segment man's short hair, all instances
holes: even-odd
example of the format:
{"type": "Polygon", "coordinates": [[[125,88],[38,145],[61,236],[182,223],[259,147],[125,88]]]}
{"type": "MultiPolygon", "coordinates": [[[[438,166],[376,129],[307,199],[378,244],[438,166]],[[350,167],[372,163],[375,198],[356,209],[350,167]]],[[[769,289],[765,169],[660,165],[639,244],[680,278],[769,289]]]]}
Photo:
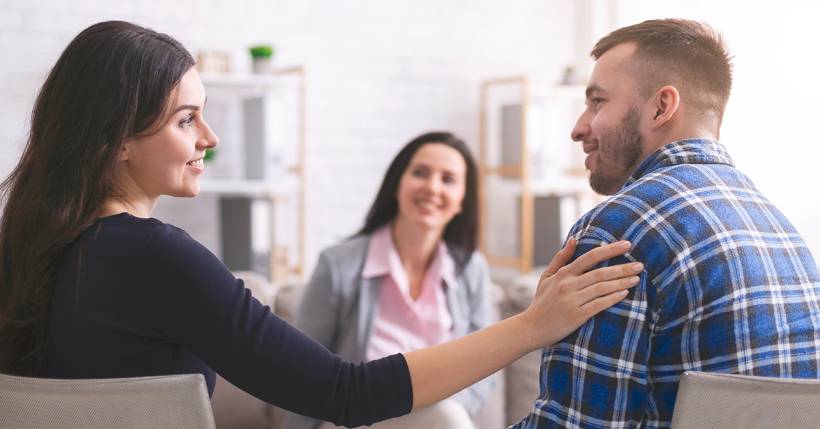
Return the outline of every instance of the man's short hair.
{"type": "Polygon", "coordinates": [[[618,29],[598,41],[590,54],[597,60],[610,49],[623,43],[634,43],[637,49],[634,55],[636,68],[636,78],[643,97],[647,98],[663,86],[672,85],[676,87],[687,104],[702,114],[709,113],[715,114],[719,124],[731,91],[732,77],[732,59],[721,34],[705,24],[694,21],[681,19],[665,19],[661,20],[651,20],[618,29]]]}

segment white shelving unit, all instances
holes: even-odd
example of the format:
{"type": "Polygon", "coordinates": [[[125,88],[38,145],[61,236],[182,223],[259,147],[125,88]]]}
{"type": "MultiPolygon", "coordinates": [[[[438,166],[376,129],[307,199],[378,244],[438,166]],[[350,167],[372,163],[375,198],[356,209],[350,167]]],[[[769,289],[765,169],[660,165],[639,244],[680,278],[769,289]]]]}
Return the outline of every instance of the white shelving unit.
{"type": "Polygon", "coordinates": [[[156,217],[181,227],[223,260],[234,271],[257,271],[277,283],[293,276],[303,276],[305,235],[304,214],[305,190],[304,164],[305,154],[305,77],[303,67],[275,70],[271,75],[201,74],[208,98],[204,115],[220,139],[212,159],[206,161],[205,173],[200,180],[200,196],[192,200],[162,198],[155,211],[156,217]]]}
{"type": "Polygon", "coordinates": [[[287,199],[296,197],[295,189],[289,184],[262,180],[243,180],[220,179],[216,180],[200,180],[200,191],[203,193],[210,193],[228,196],[241,196],[261,198],[270,198],[287,199]]]}
{"type": "Polygon", "coordinates": [[[483,252],[494,267],[513,269],[525,273],[546,264],[560,247],[573,221],[600,199],[589,188],[583,164],[583,154],[579,144],[571,141],[570,134],[575,121],[584,108],[584,88],[580,86],[533,84],[526,76],[486,80],[481,85],[480,157],[480,244],[483,252]]]}

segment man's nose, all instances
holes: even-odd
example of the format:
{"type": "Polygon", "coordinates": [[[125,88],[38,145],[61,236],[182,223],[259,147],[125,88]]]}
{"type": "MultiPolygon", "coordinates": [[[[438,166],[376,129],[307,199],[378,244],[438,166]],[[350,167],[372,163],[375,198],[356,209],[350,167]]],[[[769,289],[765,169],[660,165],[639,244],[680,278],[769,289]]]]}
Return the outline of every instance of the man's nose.
{"type": "Polygon", "coordinates": [[[590,128],[588,122],[584,121],[582,116],[576,123],[574,127],[571,132],[571,140],[578,142],[584,140],[590,133],[590,128]]]}

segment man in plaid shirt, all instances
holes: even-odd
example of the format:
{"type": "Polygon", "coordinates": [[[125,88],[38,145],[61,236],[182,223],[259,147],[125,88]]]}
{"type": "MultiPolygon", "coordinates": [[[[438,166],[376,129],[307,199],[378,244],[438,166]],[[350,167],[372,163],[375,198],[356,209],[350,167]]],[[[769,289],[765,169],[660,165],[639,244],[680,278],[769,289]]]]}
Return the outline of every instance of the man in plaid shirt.
{"type": "Polygon", "coordinates": [[[571,230],[578,243],[576,257],[603,243],[629,239],[633,247],[626,259],[646,264],[639,283],[624,301],[595,317],[566,339],[543,351],[540,392],[532,412],[514,428],[575,427],[669,427],[680,374],[688,370],[796,378],[818,378],[820,357],[820,277],[814,260],[802,238],[785,217],[755,188],[750,179],[735,168],[725,148],[716,140],[731,85],[731,62],[720,36],[704,24],[683,20],[655,20],[619,29],[599,41],[591,54],[597,60],[586,91],[587,105],[571,135],[582,144],[593,190],[613,196],[582,217],[571,230]]]}

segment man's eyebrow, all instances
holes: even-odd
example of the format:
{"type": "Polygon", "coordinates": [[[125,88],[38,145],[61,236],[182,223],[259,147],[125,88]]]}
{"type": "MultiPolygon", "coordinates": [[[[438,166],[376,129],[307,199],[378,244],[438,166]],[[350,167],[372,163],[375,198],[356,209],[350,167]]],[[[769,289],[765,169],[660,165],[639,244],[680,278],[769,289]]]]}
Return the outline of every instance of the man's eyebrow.
{"type": "Polygon", "coordinates": [[[588,86],[585,91],[585,96],[586,98],[590,98],[593,92],[603,92],[604,90],[599,86],[595,84],[591,84],[593,85],[588,86]]]}

